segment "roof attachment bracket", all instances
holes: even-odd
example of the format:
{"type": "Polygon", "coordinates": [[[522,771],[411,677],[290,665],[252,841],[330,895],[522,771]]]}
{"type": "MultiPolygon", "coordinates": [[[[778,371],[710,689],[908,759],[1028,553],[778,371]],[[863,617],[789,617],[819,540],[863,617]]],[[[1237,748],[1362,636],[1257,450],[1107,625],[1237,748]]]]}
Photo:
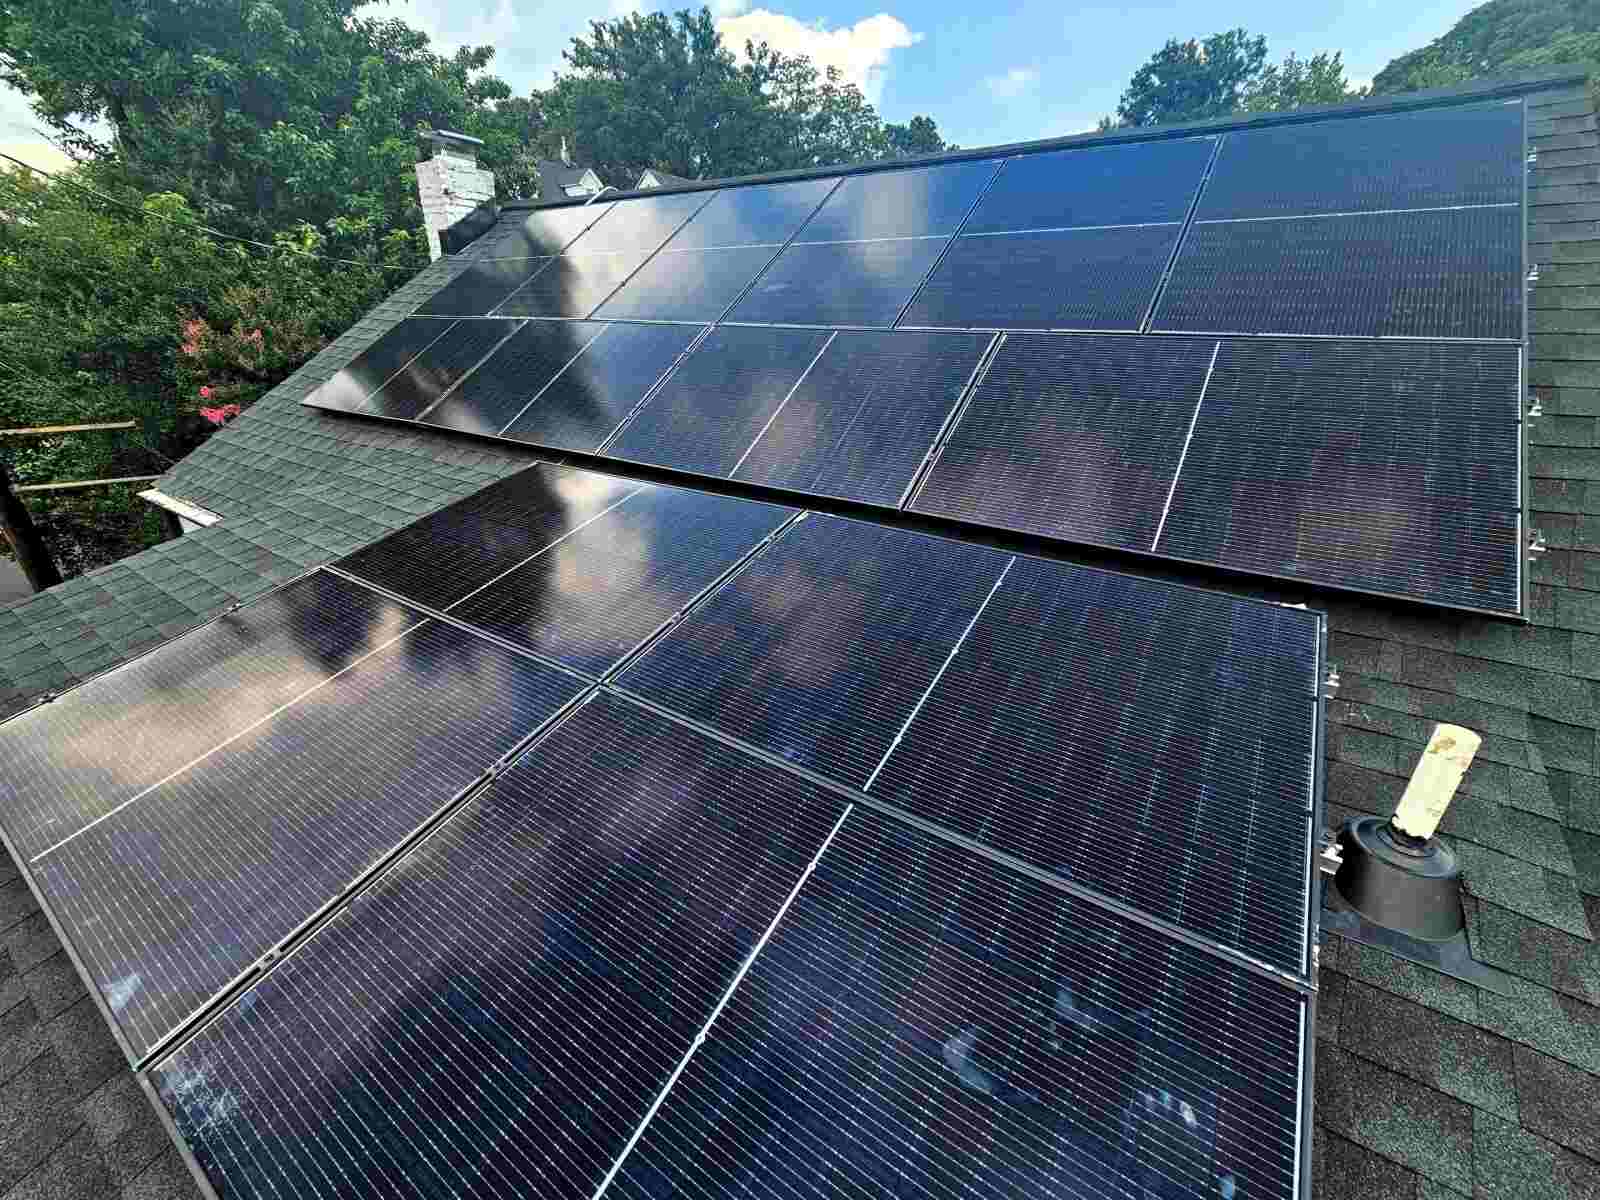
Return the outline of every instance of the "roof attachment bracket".
{"type": "Polygon", "coordinates": [[[1540,277],[1538,264],[1533,264],[1531,267],[1527,276],[1527,282],[1530,286],[1538,282],[1540,277]]]}
{"type": "Polygon", "coordinates": [[[1526,161],[1529,167],[1536,165],[1538,160],[1538,149],[1535,147],[1528,150],[1526,161]]]}
{"type": "Polygon", "coordinates": [[[1529,398],[1529,407],[1526,413],[1527,420],[1534,420],[1543,416],[1542,400],[1536,393],[1530,393],[1529,398]]]}
{"type": "Polygon", "coordinates": [[[1338,664],[1330,662],[1324,682],[1324,699],[1333,700],[1340,685],[1340,676],[1338,664]]]}
{"type": "Polygon", "coordinates": [[[1528,548],[1529,557],[1541,555],[1547,551],[1547,542],[1542,532],[1537,529],[1531,529],[1528,548]]]}
{"type": "Polygon", "coordinates": [[[1317,855],[1318,869],[1324,875],[1334,876],[1343,864],[1343,850],[1338,841],[1336,832],[1324,829],[1322,833],[1322,841],[1317,855]]]}

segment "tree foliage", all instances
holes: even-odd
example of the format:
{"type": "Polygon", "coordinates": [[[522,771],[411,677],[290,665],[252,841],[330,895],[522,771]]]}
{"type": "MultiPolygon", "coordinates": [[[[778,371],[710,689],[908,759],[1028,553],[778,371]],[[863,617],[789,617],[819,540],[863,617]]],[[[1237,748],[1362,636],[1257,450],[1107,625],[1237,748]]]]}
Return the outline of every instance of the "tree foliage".
{"type": "Polygon", "coordinates": [[[1340,52],[1320,53],[1302,61],[1292,52],[1279,64],[1267,64],[1245,88],[1241,107],[1248,112],[1262,112],[1292,109],[1307,106],[1337,104],[1365,96],[1365,90],[1352,89],[1347,82],[1340,52]]]}
{"type": "Polygon", "coordinates": [[[1600,60],[1600,0],[1489,0],[1463,17],[1451,30],[1428,45],[1391,61],[1374,79],[1374,93],[1393,93],[1446,85],[1493,73],[1561,63],[1595,63],[1600,60]]]}

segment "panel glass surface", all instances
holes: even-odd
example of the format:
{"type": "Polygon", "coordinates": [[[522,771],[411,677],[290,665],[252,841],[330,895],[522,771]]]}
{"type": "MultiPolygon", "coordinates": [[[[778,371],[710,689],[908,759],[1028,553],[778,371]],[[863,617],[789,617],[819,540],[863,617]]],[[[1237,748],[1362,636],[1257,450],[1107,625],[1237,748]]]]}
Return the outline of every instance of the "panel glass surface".
{"type": "Polygon", "coordinates": [[[612,324],[597,338],[504,432],[502,436],[546,446],[595,453],[700,332],[697,327],[612,324]]]}
{"type": "Polygon", "coordinates": [[[672,239],[668,248],[675,250],[738,246],[771,245],[775,249],[795,233],[835,186],[837,179],[826,178],[732,188],[717,193],[672,239]]]}
{"type": "Polygon", "coordinates": [[[495,258],[475,263],[438,291],[417,310],[420,314],[470,317],[487,315],[516,290],[549,264],[550,258],[495,258]]]}
{"type": "Polygon", "coordinates": [[[965,233],[989,233],[1074,227],[1183,222],[1217,139],[1200,138],[1027,154],[1008,159],[964,229],[965,233]]]}
{"type": "Polygon", "coordinates": [[[784,251],[735,308],[731,320],[779,324],[826,324],[889,327],[932,267],[946,244],[943,236],[867,242],[792,244],[784,251]]]}
{"type": "Polygon", "coordinates": [[[1306,970],[1308,843],[1314,761],[1319,620],[1309,612],[1063,564],[1018,557],[869,790],[921,817],[1289,971],[1306,970]]]}
{"type": "Polygon", "coordinates": [[[902,326],[982,328],[1137,330],[1145,315],[1182,226],[1172,225],[958,238],[901,320],[902,326]]]}
{"type": "Polygon", "coordinates": [[[547,256],[558,254],[589,226],[609,211],[612,202],[601,201],[528,212],[521,221],[503,221],[491,232],[472,244],[463,256],[472,258],[547,256]]]}
{"type": "Polygon", "coordinates": [[[415,420],[488,355],[500,342],[518,328],[519,322],[480,319],[458,321],[368,398],[359,411],[396,419],[415,420]]]}
{"type": "Polygon", "coordinates": [[[594,223],[569,248],[568,253],[585,254],[608,253],[627,253],[641,258],[656,249],[670,237],[692,216],[716,196],[715,192],[703,191],[637,198],[615,202],[604,218],[594,223]]]}
{"type": "Polygon", "coordinates": [[[860,786],[870,777],[1002,573],[1008,558],[994,550],[813,514],[791,528],[619,678],[622,688],[848,784],[860,786]]]}
{"type": "Polygon", "coordinates": [[[672,488],[647,487],[451,610],[460,620],[596,677],[618,662],[794,514],[793,509],[672,488]]]}
{"type": "Polygon", "coordinates": [[[488,582],[520,564],[645,485],[585,471],[538,464],[440,510],[338,561],[337,567],[388,590],[437,609],[445,609],[488,582]]]}
{"type": "Polygon", "coordinates": [[[733,471],[766,424],[826,343],[829,334],[824,331],[722,327],[714,329],[607,448],[607,455],[722,477],[733,471]]]}
{"type": "Polygon", "coordinates": [[[561,317],[576,318],[587,317],[645,261],[645,253],[571,253],[552,260],[549,266],[504,300],[494,312],[499,316],[561,317]]]}
{"type": "Polygon", "coordinates": [[[625,1200],[899,1196],[928,1198],[1048,1196],[1108,1200],[1227,1197],[1288,1200],[1296,1194],[1299,1066],[1305,1012],[1291,992],[922,833],[857,807],[843,826],[627,1159],[608,1194],[625,1200]]]}
{"type": "Polygon", "coordinates": [[[1511,614],[1520,610],[1517,570],[1519,350],[1513,345],[1225,342],[1200,412],[1157,551],[1249,570],[1511,614]]]}
{"type": "Polygon", "coordinates": [[[897,507],[971,377],[992,336],[955,333],[876,332],[841,331],[761,434],[733,477],[770,486],[897,507]]]}
{"type": "Polygon", "coordinates": [[[1521,211],[1516,207],[1193,224],[1156,313],[1153,329],[1174,331],[1424,337],[1521,339],[1523,302],[1521,211]]]}
{"type": "Polygon", "coordinates": [[[547,384],[606,326],[600,322],[528,321],[424,418],[424,423],[494,436],[528,406],[547,384]]]}
{"type": "Polygon", "coordinates": [[[420,318],[406,318],[385,333],[309,397],[307,402],[319,407],[349,410],[358,410],[368,396],[451,327],[451,322],[420,318]]]}
{"type": "Polygon", "coordinates": [[[9,722],[0,741],[0,814],[15,851],[26,860],[104,816],[289,701],[319,685],[416,621],[410,610],[355,584],[318,571],[64,694],[53,701],[9,722]]]}
{"type": "Polygon", "coordinates": [[[581,682],[451,626],[430,621],[390,642],[314,691],[33,863],[34,877],[136,1055],[144,1053],[348,886],[579,691],[581,682]]]}
{"type": "Polygon", "coordinates": [[[1522,102],[1317,122],[1228,134],[1206,186],[1197,215],[1201,219],[1239,218],[1491,204],[1521,205],[1524,174],[1522,102]]]}
{"type": "Polygon", "coordinates": [[[1217,343],[1211,339],[1008,334],[912,503],[913,510],[1063,539],[1148,551],[1152,546],[1217,343]]]}
{"type": "Polygon", "coordinates": [[[997,169],[998,160],[993,159],[914,169],[865,173],[844,178],[838,188],[797,236],[799,242],[822,242],[953,234],[997,169]]]}
{"type": "Polygon", "coordinates": [[[717,320],[779,251],[777,246],[746,247],[681,251],[662,249],[597,310],[597,317],[605,318],[710,322],[717,320]]]}
{"type": "Polygon", "coordinates": [[[440,1196],[591,1197],[839,818],[843,804],[797,778],[603,695],[585,706],[224,1015],[153,1072],[158,1092],[216,1188],[231,1198],[316,1197],[331,1178],[349,1195],[433,1200],[440,1196]]]}

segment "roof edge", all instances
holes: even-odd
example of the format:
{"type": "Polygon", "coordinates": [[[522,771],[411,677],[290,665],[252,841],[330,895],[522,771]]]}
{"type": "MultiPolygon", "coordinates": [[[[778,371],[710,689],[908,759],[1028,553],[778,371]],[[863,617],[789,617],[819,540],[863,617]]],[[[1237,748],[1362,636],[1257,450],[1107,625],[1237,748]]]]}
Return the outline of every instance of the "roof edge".
{"type": "Polygon", "coordinates": [[[137,493],[138,497],[153,505],[202,527],[209,527],[222,522],[222,516],[210,510],[168,495],[157,489],[153,488],[137,493]]]}
{"type": "MultiPolygon", "coordinates": [[[[926,156],[862,161],[688,182],[648,189],[620,189],[609,193],[608,200],[656,196],[762,183],[793,181],[990,158],[1005,155],[1061,149],[1130,144],[1308,122],[1335,117],[1353,117],[1402,112],[1443,105],[1514,97],[1588,82],[1589,71],[1579,63],[1487,77],[1452,86],[1383,96],[1335,105],[1314,106],[1248,116],[1242,114],[1213,120],[1132,128],[965,149],[926,156]]],[[[502,205],[502,213],[575,206],[587,200],[563,198],[558,202],[512,201],[502,205]]]]}

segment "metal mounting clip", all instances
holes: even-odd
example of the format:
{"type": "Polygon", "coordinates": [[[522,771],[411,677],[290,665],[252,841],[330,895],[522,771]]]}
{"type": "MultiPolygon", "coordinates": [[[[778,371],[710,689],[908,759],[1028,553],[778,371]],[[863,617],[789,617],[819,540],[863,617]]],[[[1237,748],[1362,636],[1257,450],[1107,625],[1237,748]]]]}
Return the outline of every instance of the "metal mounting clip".
{"type": "Polygon", "coordinates": [[[1544,415],[1543,411],[1541,398],[1536,394],[1530,394],[1529,399],[1529,407],[1526,413],[1526,418],[1530,420],[1538,419],[1544,415]]]}
{"type": "Polygon", "coordinates": [[[1526,161],[1528,166],[1534,166],[1538,160],[1538,148],[1530,148],[1527,154],[1526,161]]]}
{"type": "Polygon", "coordinates": [[[1340,686],[1340,674],[1338,664],[1329,663],[1324,683],[1324,698],[1330,700],[1335,698],[1335,694],[1340,686]]]}
{"type": "Polygon", "coordinates": [[[1538,263],[1531,266],[1528,273],[1526,282],[1530,285],[1536,284],[1539,280],[1540,276],[1538,263]]]}
{"type": "Polygon", "coordinates": [[[1322,841],[1317,857],[1319,871],[1326,875],[1335,875],[1343,864],[1343,851],[1333,831],[1323,830],[1322,841]]]}
{"type": "Polygon", "coordinates": [[[1527,549],[1530,556],[1539,555],[1545,553],[1548,547],[1544,535],[1537,529],[1532,529],[1527,549]]]}

